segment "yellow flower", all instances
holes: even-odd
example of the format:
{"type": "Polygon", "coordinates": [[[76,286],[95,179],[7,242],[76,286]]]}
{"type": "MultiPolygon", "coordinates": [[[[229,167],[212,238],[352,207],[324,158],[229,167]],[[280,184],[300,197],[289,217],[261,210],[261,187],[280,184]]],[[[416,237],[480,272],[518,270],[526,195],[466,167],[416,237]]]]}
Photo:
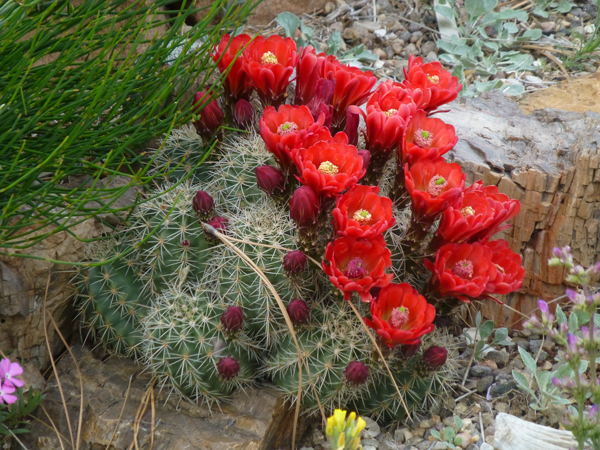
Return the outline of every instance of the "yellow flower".
{"type": "Polygon", "coordinates": [[[346,420],[347,411],[336,409],[333,415],[327,419],[326,432],[333,450],[361,450],[360,439],[360,434],[366,425],[365,421],[361,418],[357,416],[355,412],[351,412],[346,420]]]}

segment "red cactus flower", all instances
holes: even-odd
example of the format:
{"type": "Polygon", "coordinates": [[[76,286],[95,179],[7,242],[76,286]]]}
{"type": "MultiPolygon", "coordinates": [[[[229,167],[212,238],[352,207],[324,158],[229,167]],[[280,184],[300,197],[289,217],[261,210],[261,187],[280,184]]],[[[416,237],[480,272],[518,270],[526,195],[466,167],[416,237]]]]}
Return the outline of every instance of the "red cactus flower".
{"type": "Polygon", "coordinates": [[[492,261],[493,256],[490,248],[480,243],[472,244],[446,244],[437,251],[435,264],[425,259],[424,264],[433,274],[431,282],[443,296],[456,297],[466,302],[471,301],[466,297],[477,298],[482,294],[489,280],[496,278],[496,268],[492,261]]]}
{"type": "Polygon", "coordinates": [[[299,173],[298,180],[310,187],[321,196],[333,196],[339,194],[358,182],[367,171],[363,168],[363,160],[355,146],[340,143],[320,141],[308,148],[297,149],[293,151],[294,161],[299,173]]]}
{"type": "Polygon", "coordinates": [[[492,251],[492,258],[491,263],[495,265],[496,269],[496,276],[488,281],[484,289],[484,294],[495,294],[504,295],[521,289],[525,273],[525,269],[522,266],[522,260],[521,256],[510,249],[507,241],[501,239],[488,242],[486,245],[492,251]]]}
{"type": "Polygon", "coordinates": [[[307,104],[315,95],[318,80],[324,78],[330,80],[335,80],[335,87],[332,99],[333,113],[332,128],[337,131],[345,129],[346,113],[349,105],[360,106],[366,102],[376,81],[376,77],[370,71],[364,72],[357,68],[341,64],[333,55],[327,56],[324,52],[317,55],[313,47],[307,47],[303,52],[297,67],[296,91],[295,104],[307,104]]]}
{"type": "Polygon", "coordinates": [[[404,69],[405,80],[403,83],[406,89],[412,90],[421,89],[428,92],[429,100],[426,104],[420,105],[425,111],[429,112],[433,111],[442,105],[450,102],[456,99],[462,87],[457,78],[443,68],[439,62],[434,62],[423,64],[422,58],[411,56],[409,60],[408,68],[404,69]]]}
{"type": "Polygon", "coordinates": [[[296,223],[300,227],[311,227],[316,224],[320,213],[320,198],[314,190],[307,186],[301,186],[293,194],[289,202],[290,216],[296,223]]]}
{"type": "Polygon", "coordinates": [[[248,83],[249,79],[243,69],[243,55],[236,55],[246,47],[251,40],[250,36],[246,34],[241,34],[232,38],[227,34],[224,35],[212,56],[215,62],[218,62],[218,70],[222,73],[230,69],[223,86],[232,103],[240,99],[248,99],[252,91],[252,86],[248,83]]]}
{"type": "Polygon", "coordinates": [[[405,184],[412,200],[411,207],[414,221],[425,224],[433,222],[446,208],[457,205],[463,190],[466,177],[457,163],[447,163],[442,157],[434,159],[421,159],[410,168],[407,163],[405,167],[405,184]]]}
{"type": "Polygon", "coordinates": [[[392,210],[392,202],[389,198],[378,196],[379,188],[374,186],[370,186],[354,185],[348,192],[338,199],[336,207],[333,211],[334,227],[338,235],[360,238],[369,238],[381,234],[394,225],[395,221],[392,210]]]}
{"type": "Polygon", "coordinates": [[[292,38],[283,38],[277,35],[273,35],[267,38],[260,36],[256,37],[244,53],[244,61],[243,68],[252,81],[263,104],[268,104],[280,105],[285,99],[286,91],[297,60],[297,46],[292,38]]]}
{"type": "Polygon", "coordinates": [[[348,382],[358,385],[365,383],[368,379],[369,371],[368,367],[363,363],[359,361],[351,361],[348,365],[344,371],[344,373],[348,382]]]}
{"type": "Polygon", "coordinates": [[[425,351],[423,355],[423,359],[428,370],[433,371],[438,371],[443,367],[446,362],[448,354],[448,350],[444,347],[436,346],[431,346],[425,351]]]}
{"type": "Polygon", "coordinates": [[[506,194],[499,193],[497,186],[490,186],[484,187],[482,182],[478,181],[464,191],[461,202],[455,207],[449,207],[443,213],[436,235],[435,242],[440,243],[485,242],[494,234],[502,229],[502,223],[515,217],[520,210],[520,201],[509,198],[506,194]]]}
{"type": "Polygon", "coordinates": [[[193,105],[194,111],[199,117],[193,123],[196,129],[197,133],[205,139],[210,140],[218,130],[222,123],[224,115],[221,108],[216,100],[210,100],[211,91],[200,91],[195,94],[193,105]]]}
{"type": "Polygon", "coordinates": [[[334,285],[344,292],[344,300],[349,300],[353,291],[358,292],[362,301],[369,302],[372,298],[369,290],[374,287],[383,287],[389,284],[392,278],[392,274],[386,274],[385,269],[391,267],[391,252],[387,247],[383,236],[379,235],[370,239],[357,239],[346,237],[339,238],[328,244],[325,254],[325,259],[328,264],[322,262],[323,269],[334,285]]]}
{"type": "Polygon", "coordinates": [[[410,119],[402,136],[401,157],[404,164],[412,165],[421,159],[427,158],[432,159],[442,156],[455,146],[458,140],[456,136],[454,127],[446,123],[439,119],[427,117],[425,111],[417,111],[410,119]]]}
{"type": "Polygon", "coordinates": [[[278,110],[271,106],[266,107],[260,121],[260,132],[268,151],[273,154],[284,171],[288,171],[292,163],[291,150],[298,148],[302,145],[301,142],[308,136],[318,132],[318,139],[331,139],[329,131],[323,128],[324,117],[320,117],[318,122],[315,122],[310,112],[306,106],[301,106],[281,105],[278,110]]]}
{"type": "Polygon", "coordinates": [[[434,330],[435,308],[427,302],[425,298],[407,283],[390,284],[382,289],[378,297],[370,306],[372,319],[365,319],[365,323],[379,334],[391,349],[398,345],[411,345],[420,343],[422,336],[434,330]]]}

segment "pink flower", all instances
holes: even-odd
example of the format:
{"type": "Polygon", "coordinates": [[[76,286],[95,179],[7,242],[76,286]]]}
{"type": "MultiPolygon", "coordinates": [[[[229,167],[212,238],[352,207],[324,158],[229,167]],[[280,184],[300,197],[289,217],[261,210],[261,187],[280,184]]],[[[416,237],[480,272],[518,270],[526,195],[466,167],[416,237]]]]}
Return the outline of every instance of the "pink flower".
{"type": "Polygon", "coordinates": [[[11,394],[15,392],[15,387],[9,382],[4,382],[4,385],[0,380],[0,404],[4,403],[9,404],[15,403],[17,401],[17,397],[11,394]]]}
{"type": "Polygon", "coordinates": [[[0,361],[0,380],[4,377],[5,382],[15,387],[20,387],[24,385],[24,382],[16,377],[22,374],[23,370],[21,366],[17,363],[11,363],[9,359],[7,358],[0,361]]]}

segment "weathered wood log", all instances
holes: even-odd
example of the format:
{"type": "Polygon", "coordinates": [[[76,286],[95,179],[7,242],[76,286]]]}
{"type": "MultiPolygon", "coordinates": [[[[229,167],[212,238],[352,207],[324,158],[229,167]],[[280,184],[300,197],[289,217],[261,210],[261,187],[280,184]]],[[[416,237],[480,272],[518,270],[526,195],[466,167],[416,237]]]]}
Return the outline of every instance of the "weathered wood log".
{"type": "MultiPolygon", "coordinates": [[[[457,145],[447,156],[448,160],[458,162],[466,173],[468,184],[480,179],[487,185],[497,185],[500,191],[522,202],[521,213],[514,219],[512,228],[496,235],[507,240],[513,250],[521,253],[526,274],[521,292],[501,297],[507,305],[528,315],[537,309],[537,298],[551,299],[564,294],[564,271],[560,268],[551,268],[546,265],[554,247],[570,245],[576,260],[586,266],[600,258],[600,241],[598,236],[600,218],[600,114],[591,112],[581,113],[550,109],[538,110],[527,116],[520,110],[517,103],[498,93],[490,93],[476,99],[462,99],[450,105],[450,111],[439,117],[455,126],[459,140],[457,145]]],[[[496,326],[516,327],[524,318],[507,308],[485,301],[482,314],[495,321],[496,326]]]]}

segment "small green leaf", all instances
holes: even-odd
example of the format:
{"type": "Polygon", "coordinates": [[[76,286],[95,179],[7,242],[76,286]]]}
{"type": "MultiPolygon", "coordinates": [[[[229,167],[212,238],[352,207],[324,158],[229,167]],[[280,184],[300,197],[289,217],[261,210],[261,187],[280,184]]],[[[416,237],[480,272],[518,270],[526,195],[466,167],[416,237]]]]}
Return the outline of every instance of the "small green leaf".
{"type": "Polygon", "coordinates": [[[503,26],[505,30],[512,34],[518,33],[519,29],[514,23],[510,22],[506,22],[503,26]]]}
{"type": "Polygon", "coordinates": [[[463,421],[462,420],[459,416],[455,415],[454,417],[454,421],[456,426],[456,431],[458,432],[462,429],[463,425],[463,421]]]}
{"type": "Polygon", "coordinates": [[[443,6],[443,5],[438,4],[434,6],[434,10],[438,13],[450,20],[454,20],[455,18],[455,14],[453,9],[447,6],[443,6]]]}
{"type": "Polygon", "coordinates": [[[330,55],[335,55],[340,49],[342,45],[342,39],[341,34],[338,30],[334,30],[331,35],[327,42],[328,50],[327,48],[327,53],[330,55]]]}
{"type": "Polygon", "coordinates": [[[537,367],[536,363],[534,359],[526,350],[519,346],[518,350],[521,356],[523,362],[525,366],[531,370],[534,375],[537,371],[537,367]]]}
{"type": "Polygon", "coordinates": [[[476,322],[476,328],[478,328],[480,327],[482,318],[481,313],[479,310],[476,315],[476,319],[475,324],[476,322]]]}
{"type": "Polygon", "coordinates": [[[284,30],[287,37],[293,37],[298,29],[301,25],[301,21],[295,14],[288,12],[282,12],[276,17],[276,21],[284,30]]]}
{"type": "Polygon", "coordinates": [[[472,18],[476,18],[484,15],[492,11],[496,6],[498,0],[465,0],[465,7],[468,13],[472,18]]]}
{"type": "Polygon", "coordinates": [[[535,393],[532,389],[528,387],[528,381],[524,374],[513,369],[512,373],[513,377],[521,389],[525,390],[527,392],[531,395],[535,397],[535,393]]]}
{"type": "MultiPolygon", "coordinates": [[[[500,91],[512,96],[521,95],[524,91],[524,86],[519,84],[506,84],[500,88],[500,91]]],[[[504,343],[499,342],[500,345],[515,345],[512,342],[504,343]]]]}
{"type": "Polygon", "coordinates": [[[557,11],[561,13],[566,13],[568,12],[573,8],[574,4],[569,1],[565,0],[564,0],[560,2],[557,7],[557,11]]]}
{"type": "Polygon", "coordinates": [[[524,32],[522,36],[521,35],[520,40],[524,40],[525,39],[534,41],[539,39],[542,35],[542,30],[540,29],[532,29],[524,32]]]}
{"type": "Polygon", "coordinates": [[[431,430],[431,435],[435,438],[439,440],[442,440],[441,436],[439,432],[440,431],[435,430],[431,430]]]}
{"type": "Polygon", "coordinates": [[[556,311],[557,322],[559,326],[563,324],[568,322],[568,320],[562,309],[559,305],[558,305],[557,304],[556,311]]]}
{"type": "Polygon", "coordinates": [[[301,32],[307,36],[308,40],[313,40],[314,36],[314,30],[310,27],[306,26],[302,20],[300,27],[301,32]]]}
{"type": "Polygon", "coordinates": [[[450,427],[446,427],[444,430],[444,436],[446,441],[451,442],[452,442],[456,434],[455,430],[454,429],[450,427]]]}
{"type": "Polygon", "coordinates": [[[509,20],[516,19],[523,22],[528,20],[528,15],[526,11],[522,10],[516,10],[506,9],[498,12],[498,20],[509,20]]]}
{"type": "Polygon", "coordinates": [[[492,333],[494,329],[494,323],[492,320],[488,320],[481,325],[480,331],[479,333],[482,339],[487,339],[492,333]]]}
{"type": "Polygon", "coordinates": [[[579,328],[578,319],[576,314],[572,313],[571,313],[569,317],[569,332],[571,333],[575,333],[579,328]]]}
{"type": "Polygon", "coordinates": [[[508,335],[508,329],[504,327],[497,329],[494,334],[496,340],[501,341],[507,339],[508,335]]]}

